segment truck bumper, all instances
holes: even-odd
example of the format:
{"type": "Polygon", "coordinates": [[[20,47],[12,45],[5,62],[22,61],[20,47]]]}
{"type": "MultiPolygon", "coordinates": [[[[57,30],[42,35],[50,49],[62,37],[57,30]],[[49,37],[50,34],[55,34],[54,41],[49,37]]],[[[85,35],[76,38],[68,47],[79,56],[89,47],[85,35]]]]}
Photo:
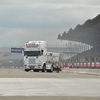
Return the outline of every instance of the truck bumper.
{"type": "Polygon", "coordinates": [[[43,69],[43,66],[24,66],[25,69],[31,69],[29,70],[37,69],[41,69],[39,70],[43,69]]]}

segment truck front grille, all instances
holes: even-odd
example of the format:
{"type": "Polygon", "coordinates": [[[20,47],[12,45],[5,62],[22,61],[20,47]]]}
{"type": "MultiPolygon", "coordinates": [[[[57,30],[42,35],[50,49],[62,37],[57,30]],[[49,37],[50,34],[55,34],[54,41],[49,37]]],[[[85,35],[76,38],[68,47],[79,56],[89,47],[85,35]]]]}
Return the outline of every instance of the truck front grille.
{"type": "Polygon", "coordinates": [[[35,59],[29,59],[29,64],[35,64],[35,59]]]}

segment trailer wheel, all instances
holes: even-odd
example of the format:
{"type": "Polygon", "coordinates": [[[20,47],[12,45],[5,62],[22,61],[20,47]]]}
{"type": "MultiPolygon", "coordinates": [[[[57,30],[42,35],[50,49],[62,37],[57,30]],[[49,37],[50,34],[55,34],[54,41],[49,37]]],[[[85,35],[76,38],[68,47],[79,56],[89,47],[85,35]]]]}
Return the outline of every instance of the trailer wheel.
{"type": "Polygon", "coordinates": [[[46,65],[44,63],[42,72],[45,72],[46,68],[46,65]]]}

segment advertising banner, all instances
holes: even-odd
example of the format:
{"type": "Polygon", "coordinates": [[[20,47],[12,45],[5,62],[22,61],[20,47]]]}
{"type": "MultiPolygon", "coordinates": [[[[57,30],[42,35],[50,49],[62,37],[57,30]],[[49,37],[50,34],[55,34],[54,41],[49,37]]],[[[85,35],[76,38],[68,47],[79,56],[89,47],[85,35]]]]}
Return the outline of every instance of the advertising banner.
{"type": "Polygon", "coordinates": [[[22,53],[23,50],[24,52],[24,48],[11,48],[11,53],[22,53]]]}

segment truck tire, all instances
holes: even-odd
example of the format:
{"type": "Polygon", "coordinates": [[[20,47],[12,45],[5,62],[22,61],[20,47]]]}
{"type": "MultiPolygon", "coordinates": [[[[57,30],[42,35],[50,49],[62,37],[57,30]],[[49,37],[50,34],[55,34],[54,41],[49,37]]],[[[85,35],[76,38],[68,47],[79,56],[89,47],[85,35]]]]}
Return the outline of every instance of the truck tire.
{"type": "Polygon", "coordinates": [[[26,72],[30,71],[28,70],[30,69],[25,69],[26,72]]]}
{"type": "Polygon", "coordinates": [[[44,63],[42,72],[45,72],[46,68],[46,65],[44,63]]]}

